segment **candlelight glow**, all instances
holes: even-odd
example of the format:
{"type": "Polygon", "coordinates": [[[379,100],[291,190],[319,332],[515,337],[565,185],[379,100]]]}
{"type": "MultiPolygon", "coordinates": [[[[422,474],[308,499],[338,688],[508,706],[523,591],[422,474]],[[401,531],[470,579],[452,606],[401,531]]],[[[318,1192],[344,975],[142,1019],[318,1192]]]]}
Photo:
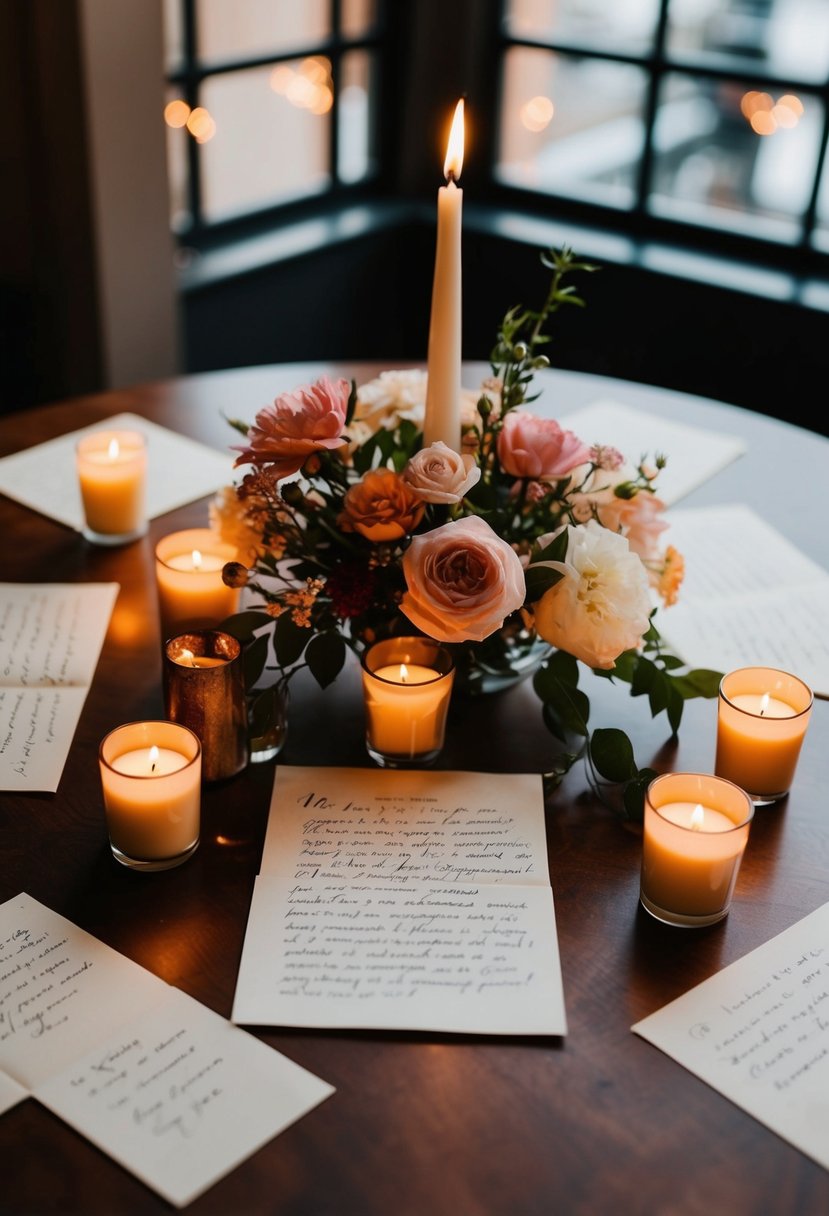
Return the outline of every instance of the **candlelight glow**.
{"type": "Polygon", "coordinates": [[[768,708],[770,698],[768,693],[764,693],[761,699],[759,712],[762,717],[768,708]]]}
{"type": "Polygon", "coordinates": [[[150,771],[154,772],[159,756],[159,751],[158,746],[154,745],[149,748],[149,763],[150,771]]]}
{"type": "Polygon", "coordinates": [[[215,134],[216,124],[209,112],[203,107],[197,107],[190,113],[185,126],[198,143],[207,142],[215,134]]]}
{"type": "Polygon", "coordinates": [[[118,458],[120,449],[117,438],[113,438],[110,442],[108,448],[108,458],[111,460],[115,460],[118,458]]]}
{"type": "Polygon", "coordinates": [[[182,99],[178,98],[171,101],[165,106],[164,113],[164,118],[167,125],[173,128],[181,128],[185,126],[190,115],[191,111],[189,104],[182,99]]]}
{"type": "Polygon", "coordinates": [[[540,95],[526,102],[520,109],[520,121],[525,128],[534,133],[540,132],[548,126],[554,115],[554,105],[550,98],[540,95]]]}
{"type": "Polygon", "coordinates": [[[444,174],[447,181],[457,181],[460,177],[463,165],[464,149],[464,100],[460,99],[456,106],[448,141],[447,150],[444,166],[444,174]]]}
{"type": "Polygon", "coordinates": [[[409,675],[408,669],[405,664],[401,663],[400,668],[400,679],[401,683],[405,683],[408,679],[409,675]]]}
{"type": "Polygon", "coordinates": [[[700,830],[704,824],[704,811],[702,805],[697,804],[691,816],[690,825],[693,830],[700,830]]]}
{"type": "Polygon", "coordinates": [[[192,558],[193,568],[197,570],[201,568],[202,564],[202,555],[199,549],[193,549],[192,554],[192,558]]]}

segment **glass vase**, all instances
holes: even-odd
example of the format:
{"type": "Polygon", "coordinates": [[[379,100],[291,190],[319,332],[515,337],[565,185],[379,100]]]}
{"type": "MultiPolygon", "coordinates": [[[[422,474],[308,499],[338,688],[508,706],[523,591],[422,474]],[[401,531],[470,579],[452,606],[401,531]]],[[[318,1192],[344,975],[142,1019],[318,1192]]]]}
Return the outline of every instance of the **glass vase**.
{"type": "Polygon", "coordinates": [[[280,681],[273,685],[256,691],[248,697],[248,728],[249,760],[251,764],[269,762],[277,757],[284,745],[287,736],[290,699],[287,681],[280,681]]]}

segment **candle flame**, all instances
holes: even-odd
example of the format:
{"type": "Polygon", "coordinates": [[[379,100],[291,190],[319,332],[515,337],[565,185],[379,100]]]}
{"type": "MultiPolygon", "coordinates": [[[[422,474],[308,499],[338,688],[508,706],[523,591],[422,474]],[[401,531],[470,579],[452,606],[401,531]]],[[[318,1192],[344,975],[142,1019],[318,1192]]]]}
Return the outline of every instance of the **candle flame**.
{"type": "Polygon", "coordinates": [[[154,773],[159,756],[159,750],[157,746],[154,745],[150,747],[149,753],[150,771],[154,773]]]}
{"type": "Polygon", "coordinates": [[[444,174],[447,181],[457,181],[460,177],[463,165],[464,151],[464,101],[462,97],[457,103],[448,140],[446,157],[444,163],[444,174]]]}
{"type": "Polygon", "coordinates": [[[110,442],[108,448],[108,458],[111,460],[115,460],[118,458],[120,449],[118,439],[113,437],[110,442]]]}
{"type": "Polygon", "coordinates": [[[195,657],[192,651],[186,648],[181,651],[180,657],[183,662],[187,663],[189,662],[191,666],[195,667],[195,657]]]}
{"type": "Polygon", "coordinates": [[[759,713],[761,717],[767,710],[770,698],[768,693],[764,693],[761,699],[759,713]]]}
{"type": "Polygon", "coordinates": [[[202,564],[202,556],[201,552],[197,549],[193,549],[192,554],[192,561],[194,569],[199,569],[202,564]]]}
{"type": "Polygon", "coordinates": [[[690,827],[694,830],[700,830],[704,824],[704,811],[702,805],[697,804],[691,816],[690,823],[690,827]]]}
{"type": "Polygon", "coordinates": [[[408,681],[409,675],[408,669],[404,663],[401,663],[400,668],[400,680],[402,684],[408,681]]]}

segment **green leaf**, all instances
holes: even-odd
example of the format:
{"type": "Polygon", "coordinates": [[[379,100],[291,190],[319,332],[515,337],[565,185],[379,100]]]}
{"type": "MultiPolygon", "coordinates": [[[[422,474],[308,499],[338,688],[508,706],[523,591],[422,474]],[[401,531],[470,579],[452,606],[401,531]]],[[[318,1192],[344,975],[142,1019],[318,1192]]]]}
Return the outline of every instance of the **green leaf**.
{"type": "Polygon", "coordinates": [[[227,423],[246,438],[248,437],[250,429],[249,424],[237,419],[230,418],[223,413],[222,416],[227,423]]]}
{"type": "Polygon", "coordinates": [[[259,635],[244,649],[242,662],[245,687],[249,691],[253,689],[265,667],[269,652],[269,637],[265,635],[259,635]]]}
{"type": "Polygon", "coordinates": [[[531,565],[525,569],[526,603],[534,603],[541,599],[546,592],[554,586],[564,577],[563,573],[546,566],[531,565]]]}
{"type": "Polygon", "coordinates": [[[654,770],[647,768],[640,769],[635,777],[626,783],[623,790],[623,804],[627,818],[635,822],[641,822],[644,815],[644,802],[647,789],[652,780],[658,775],[654,770]]]}
{"type": "Polygon", "coordinates": [[[532,549],[531,562],[548,561],[565,561],[569,542],[569,530],[565,527],[554,539],[544,546],[537,545],[532,549]]]}
{"type": "Polygon", "coordinates": [[[254,636],[257,630],[273,623],[273,618],[266,613],[253,610],[248,610],[230,616],[220,623],[220,628],[244,643],[250,641],[254,636]]]}
{"type": "Polygon", "coordinates": [[[311,672],[319,685],[323,689],[333,682],[343,667],[346,654],[346,646],[340,634],[333,630],[328,630],[313,636],[305,651],[305,659],[311,672]]]}
{"type": "Polygon", "coordinates": [[[617,728],[595,729],[590,740],[590,752],[594,765],[601,776],[610,781],[620,783],[630,780],[637,772],[633,749],[630,739],[623,731],[617,728]]]}
{"type": "Polygon", "coordinates": [[[658,670],[653,662],[643,656],[640,656],[633,672],[633,677],[631,683],[631,696],[639,696],[649,692],[658,673],[658,670]]]}
{"type": "Polygon", "coordinates": [[[347,427],[352,421],[357,402],[357,390],[356,381],[352,379],[351,384],[351,388],[347,404],[345,422],[347,427]]]}
{"type": "Polygon", "coordinates": [[[669,702],[671,691],[669,677],[657,669],[654,673],[648,693],[649,703],[652,717],[655,717],[666,708],[669,702]]]}
{"type": "Polygon", "coordinates": [[[676,689],[674,680],[669,686],[669,697],[667,707],[667,714],[674,736],[678,735],[680,725],[684,708],[684,700],[680,692],[676,689]]]}
{"type": "Polygon", "coordinates": [[[294,623],[291,611],[287,610],[277,618],[274,633],[274,638],[276,657],[281,667],[287,668],[293,665],[300,657],[311,636],[310,630],[294,623]]]}
{"type": "Polygon", "coordinates": [[[556,737],[567,742],[567,732],[586,736],[590,709],[589,700],[585,693],[574,687],[566,685],[554,679],[545,690],[542,715],[546,725],[556,737]]]}
{"type": "Polygon", "coordinates": [[[672,677],[674,685],[684,699],[691,699],[697,697],[712,698],[717,696],[723,673],[707,669],[694,669],[683,675],[672,677]]]}

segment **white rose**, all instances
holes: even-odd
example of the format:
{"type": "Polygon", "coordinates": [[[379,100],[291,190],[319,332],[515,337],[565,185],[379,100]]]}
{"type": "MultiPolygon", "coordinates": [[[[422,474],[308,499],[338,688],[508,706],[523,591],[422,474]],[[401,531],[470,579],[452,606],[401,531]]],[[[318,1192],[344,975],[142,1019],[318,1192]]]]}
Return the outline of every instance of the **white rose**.
{"type": "Polygon", "coordinates": [[[458,503],[480,478],[481,471],[471,455],[459,455],[440,440],[413,455],[400,476],[425,501],[433,503],[458,503]]]}
{"type": "Polygon", "coordinates": [[[566,651],[592,668],[611,669],[621,653],[637,647],[649,626],[649,617],[652,606],[647,573],[638,556],[631,552],[626,538],[591,520],[581,527],[568,526],[568,546],[565,560],[543,563],[565,575],[532,606],[536,630],[541,637],[555,647],[566,651]]]}

